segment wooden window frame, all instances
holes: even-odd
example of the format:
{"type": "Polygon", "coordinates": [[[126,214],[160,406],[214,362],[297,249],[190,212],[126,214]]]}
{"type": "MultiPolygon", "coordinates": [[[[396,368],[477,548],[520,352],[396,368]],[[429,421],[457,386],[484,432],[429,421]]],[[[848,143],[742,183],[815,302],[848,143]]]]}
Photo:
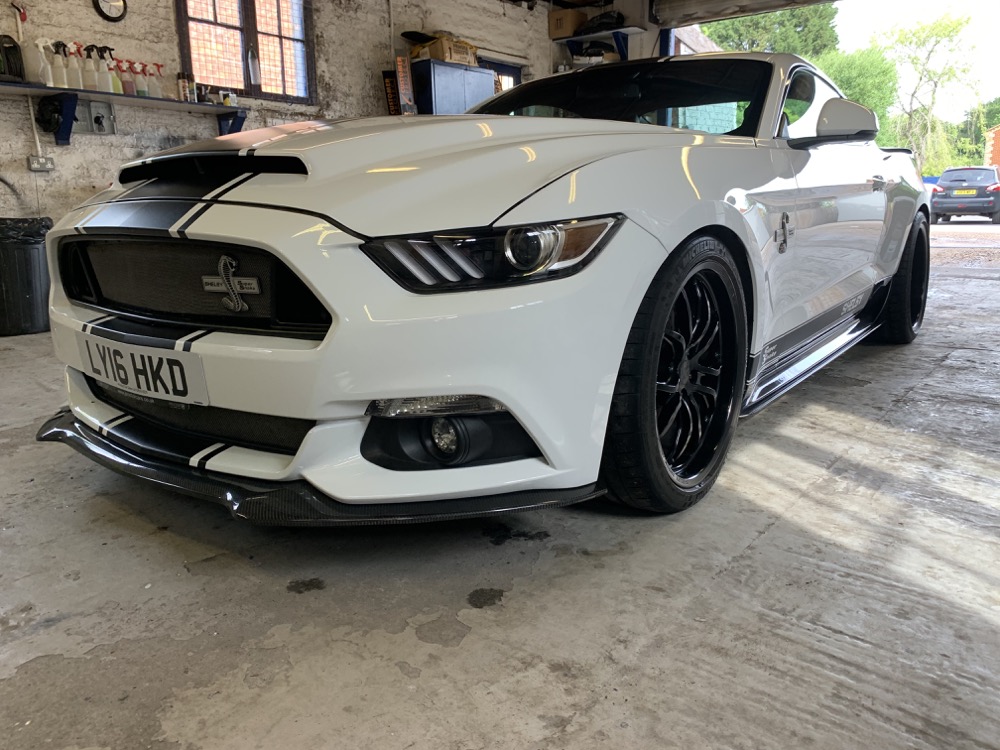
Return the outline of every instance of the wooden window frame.
{"type": "MultiPolygon", "coordinates": [[[[241,31],[243,40],[242,65],[245,85],[242,89],[232,86],[208,85],[211,91],[227,90],[249,98],[311,105],[316,103],[316,77],[314,47],[313,0],[303,0],[303,27],[306,62],[306,78],[307,96],[302,97],[264,91],[261,85],[251,84],[248,63],[248,52],[252,47],[260,62],[259,35],[257,25],[256,0],[239,0],[242,22],[241,31]]],[[[190,21],[205,22],[200,19],[193,19],[188,15],[187,0],[175,0],[175,8],[182,69],[193,73],[190,27],[190,21]]],[[[217,22],[206,22],[225,28],[235,27],[217,22]]],[[[278,37],[282,39],[291,39],[291,37],[278,37]]]]}

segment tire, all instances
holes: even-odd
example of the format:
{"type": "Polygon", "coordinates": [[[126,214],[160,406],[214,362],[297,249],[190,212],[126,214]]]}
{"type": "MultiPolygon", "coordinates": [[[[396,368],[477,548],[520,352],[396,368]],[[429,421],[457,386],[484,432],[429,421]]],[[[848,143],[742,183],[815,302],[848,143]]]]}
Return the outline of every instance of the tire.
{"type": "Polygon", "coordinates": [[[903,251],[898,269],[892,279],[881,326],[877,331],[877,340],[891,344],[907,344],[913,341],[922,326],[926,303],[929,275],[929,247],[927,222],[922,213],[918,212],[912,225],[909,237],[903,251]]]}
{"type": "Polygon", "coordinates": [[[952,217],[949,215],[941,215],[941,221],[945,223],[950,222],[952,217]]]}
{"type": "Polygon", "coordinates": [[[991,219],[993,224],[1000,224],[1000,211],[998,211],[990,216],[991,219]]]}
{"type": "Polygon", "coordinates": [[[614,501],[639,509],[663,514],[682,511],[705,497],[720,472],[737,423],[742,402],[747,362],[747,315],[739,271],[728,249],[712,237],[695,237],[674,251],[660,268],[643,299],[631,329],[614,390],[602,461],[602,476],[614,501]]]}
{"type": "Polygon", "coordinates": [[[938,214],[931,214],[930,223],[932,224],[936,224],[938,223],[940,219],[940,215],[938,214]]]}

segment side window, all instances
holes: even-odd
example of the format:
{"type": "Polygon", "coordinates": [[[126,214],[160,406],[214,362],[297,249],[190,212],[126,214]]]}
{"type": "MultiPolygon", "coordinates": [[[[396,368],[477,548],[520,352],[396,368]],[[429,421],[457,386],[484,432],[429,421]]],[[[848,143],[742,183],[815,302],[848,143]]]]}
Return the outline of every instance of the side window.
{"type": "Polygon", "coordinates": [[[811,137],[817,135],[817,125],[822,108],[830,99],[841,98],[834,89],[808,71],[800,70],[793,74],[782,110],[782,122],[788,124],[778,136],[789,138],[811,137]]]}

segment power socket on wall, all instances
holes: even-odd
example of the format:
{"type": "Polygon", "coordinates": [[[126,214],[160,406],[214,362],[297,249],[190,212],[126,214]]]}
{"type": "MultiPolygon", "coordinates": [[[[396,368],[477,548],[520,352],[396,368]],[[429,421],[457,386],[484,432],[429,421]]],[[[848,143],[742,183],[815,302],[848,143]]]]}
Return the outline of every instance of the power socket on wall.
{"type": "Polygon", "coordinates": [[[28,170],[35,172],[46,172],[53,171],[55,168],[54,158],[49,156],[42,156],[32,155],[28,157],[28,170]]]}

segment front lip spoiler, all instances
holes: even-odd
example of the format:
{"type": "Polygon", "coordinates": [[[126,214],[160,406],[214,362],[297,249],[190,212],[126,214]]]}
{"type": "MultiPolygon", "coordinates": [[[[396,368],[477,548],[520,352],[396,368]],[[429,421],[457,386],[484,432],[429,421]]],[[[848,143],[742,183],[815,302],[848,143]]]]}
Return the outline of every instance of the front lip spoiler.
{"type": "Polygon", "coordinates": [[[63,442],[106,468],[176,492],[210,501],[227,507],[233,517],[266,526],[357,526],[417,523],[492,516],[567,505],[599,497],[607,491],[595,484],[560,490],[526,491],[474,498],[403,503],[375,503],[360,505],[344,503],[318,492],[306,481],[272,482],[243,478],[148,458],[128,450],[96,432],[76,418],[70,410],[62,410],[41,427],[36,437],[41,442],[63,442]]]}

